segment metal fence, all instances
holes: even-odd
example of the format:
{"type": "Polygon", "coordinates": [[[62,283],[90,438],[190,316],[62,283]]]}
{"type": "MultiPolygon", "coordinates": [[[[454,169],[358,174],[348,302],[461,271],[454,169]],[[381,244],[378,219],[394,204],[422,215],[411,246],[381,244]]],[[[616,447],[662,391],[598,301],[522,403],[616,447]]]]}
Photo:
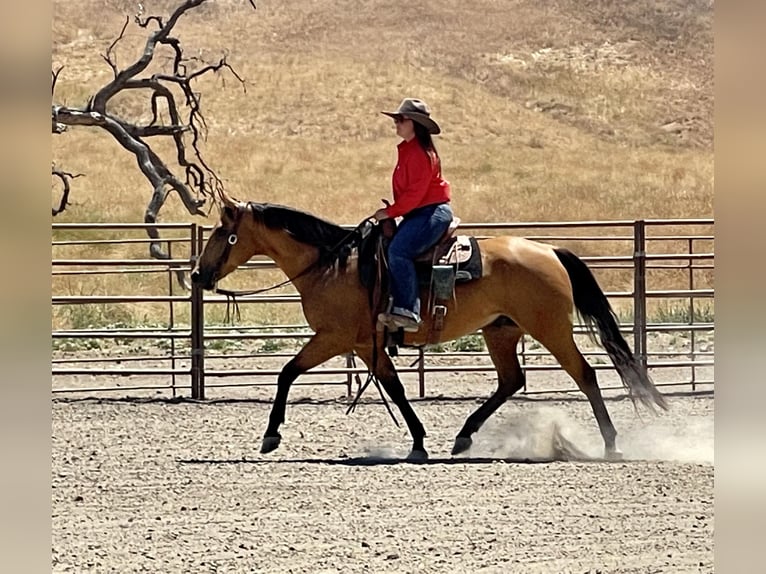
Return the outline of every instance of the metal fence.
{"type": "MultiPolygon", "coordinates": [[[[304,322],[280,323],[258,318],[277,305],[298,306],[300,296],[289,287],[281,292],[242,300],[240,305],[258,307],[255,320],[232,326],[221,320],[225,298],[194,287],[189,291],[180,288],[177,271],[189,271],[193,260],[201,250],[210,228],[193,224],[156,224],[169,259],[149,259],[145,224],[53,223],[52,267],[53,341],[52,373],[54,393],[150,392],[205,399],[207,389],[273,385],[279,372],[279,360],[286,362],[300,343],[313,334],[304,322]]],[[[713,219],[661,220],[461,224],[461,233],[476,235],[514,234],[571,248],[587,262],[601,284],[617,287],[604,290],[620,315],[623,332],[640,360],[649,368],[659,385],[695,391],[712,390],[714,353],[713,290],[714,248],[713,219]]],[[[443,345],[402,351],[398,371],[416,384],[419,397],[428,396],[430,377],[443,372],[494,372],[478,337],[472,336],[450,347],[443,345]]],[[[551,388],[533,376],[561,369],[546,351],[526,336],[521,342],[520,359],[528,377],[526,394],[577,390],[572,386],[551,388]]],[[[365,371],[350,354],[339,365],[319,367],[300,377],[303,384],[340,385],[350,395],[365,371]]],[[[281,279],[272,262],[256,257],[235,274],[243,284],[251,286],[281,279]]],[[[584,353],[596,370],[612,370],[603,350],[593,347],[584,353]]],[[[578,342],[587,340],[583,325],[574,326],[578,342]]]]}

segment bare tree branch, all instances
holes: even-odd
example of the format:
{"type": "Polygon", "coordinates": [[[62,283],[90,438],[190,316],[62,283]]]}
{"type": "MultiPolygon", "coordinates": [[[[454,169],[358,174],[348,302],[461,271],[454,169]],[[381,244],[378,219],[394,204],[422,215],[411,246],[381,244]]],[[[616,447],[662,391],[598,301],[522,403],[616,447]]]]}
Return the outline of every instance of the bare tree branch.
{"type": "MultiPolygon", "coordinates": [[[[112,59],[112,54],[114,49],[119,41],[123,39],[125,32],[130,21],[130,17],[126,16],[125,22],[119,35],[110,45],[107,49],[106,54],[102,54],[102,57],[112,69],[113,73],[116,79],[119,72],[116,65],[112,59]]],[[[138,6],[142,9],[142,4],[138,6]]]]}
{"type": "Polygon", "coordinates": [[[84,176],[84,174],[73,174],[57,169],[54,164],[52,168],[52,175],[60,180],[63,188],[58,208],[52,208],[52,215],[54,216],[65,210],[68,201],[70,190],[70,180],[75,178],[84,176]]]}
{"type": "MultiPolygon", "coordinates": [[[[130,22],[128,17],[117,37],[102,56],[113,72],[113,79],[96,91],[83,108],[71,107],[54,103],[52,107],[52,133],[62,133],[70,126],[98,127],[109,132],[122,147],[135,155],[138,166],[153,188],[145,213],[144,222],[154,223],[171,190],[177,192],[187,210],[191,215],[206,215],[202,208],[208,199],[215,201],[223,190],[223,182],[203,158],[200,145],[207,135],[207,124],[201,108],[201,95],[193,90],[192,81],[209,74],[231,73],[244,89],[245,82],[228,63],[225,54],[215,63],[204,62],[196,57],[186,58],[179,39],[171,36],[175,24],[187,12],[209,0],[184,0],[167,19],[159,16],[143,16],[143,8],[139,3],[139,13],[132,19],[140,28],[152,28],[140,57],[122,70],[118,65],[115,53],[116,47],[124,38],[130,22]],[[150,94],[151,118],[148,122],[133,122],[118,116],[109,108],[114,96],[128,90],[144,90],[150,94]],[[176,149],[175,164],[184,172],[181,177],[175,175],[161,157],[151,149],[146,140],[153,137],[171,137],[176,149]],[[147,75],[146,71],[162,47],[172,52],[171,71],[147,75]],[[164,124],[160,117],[160,107],[168,114],[169,124],[164,124]],[[177,94],[184,98],[179,103],[177,94]]],[[[162,251],[157,230],[147,226],[147,232],[154,241],[149,244],[152,257],[164,259],[169,257],[162,251]]],[[[63,67],[52,73],[52,91],[54,98],[57,79],[63,67]]],[[[69,180],[58,175],[62,180],[67,198],[69,193],[69,180]]],[[[68,201],[63,199],[58,210],[53,210],[54,216],[65,209],[68,201]]],[[[255,9],[254,0],[247,1],[255,9]]]]}
{"type": "Polygon", "coordinates": [[[59,75],[63,69],[64,67],[63,65],[58,68],[58,70],[52,71],[52,95],[55,94],[55,85],[59,75]]]}

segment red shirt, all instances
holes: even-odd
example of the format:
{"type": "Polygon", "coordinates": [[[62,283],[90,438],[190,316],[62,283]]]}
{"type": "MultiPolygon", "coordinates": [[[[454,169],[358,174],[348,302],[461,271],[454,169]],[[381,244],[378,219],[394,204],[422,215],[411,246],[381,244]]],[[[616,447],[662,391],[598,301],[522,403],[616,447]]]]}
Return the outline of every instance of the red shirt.
{"type": "Polygon", "coordinates": [[[398,144],[398,161],[392,176],[392,183],[394,203],[385,209],[388,216],[392,218],[402,216],[417,208],[433,204],[446,202],[450,201],[451,192],[449,183],[441,177],[440,160],[434,152],[426,153],[420,145],[416,137],[408,141],[403,141],[398,144]]]}

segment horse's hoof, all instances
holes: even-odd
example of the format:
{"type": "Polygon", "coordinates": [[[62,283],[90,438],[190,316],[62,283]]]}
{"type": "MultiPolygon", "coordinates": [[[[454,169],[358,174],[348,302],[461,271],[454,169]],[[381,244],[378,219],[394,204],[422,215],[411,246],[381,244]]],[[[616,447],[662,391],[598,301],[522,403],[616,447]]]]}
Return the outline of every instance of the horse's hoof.
{"type": "Polygon", "coordinates": [[[470,437],[466,437],[458,436],[455,440],[454,445],[450,454],[455,455],[460,454],[468,450],[472,445],[472,440],[470,437]]]}
{"type": "Polygon", "coordinates": [[[263,439],[260,453],[265,454],[271,452],[275,450],[279,447],[281,440],[281,436],[265,436],[263,439]]]}
{"type": "Polygon", "coordinates": [[[407,457],[407,460],[411,462],[424,462],[428,460],[428,453],[424,450],[417,450],[413,449],[407,457]]]}
{"type": "Polygon", "coordinates": [[[623,452],[616,448],[611,449],[607,449],[605,452],[605,459],[609,461],[619,461],[623,460],[623,452]]]}

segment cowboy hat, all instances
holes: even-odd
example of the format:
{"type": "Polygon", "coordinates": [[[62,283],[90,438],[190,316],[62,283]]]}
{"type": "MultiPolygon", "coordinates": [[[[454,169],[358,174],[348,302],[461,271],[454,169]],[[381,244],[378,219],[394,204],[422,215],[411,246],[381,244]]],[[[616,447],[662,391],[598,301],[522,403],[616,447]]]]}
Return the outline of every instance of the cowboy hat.
{"type": "Polygon", "coordinates": [[[414,98],[404,98],[398,108],[395,112],[382,111],[381,113],[393,118],[400,117],[404,117],[412,120],[420,124],[426,128],[428,132],[435,135],[440,133],[440,128],[436,122],[430,117],[430,108],[424,101],[414,98]]]}

